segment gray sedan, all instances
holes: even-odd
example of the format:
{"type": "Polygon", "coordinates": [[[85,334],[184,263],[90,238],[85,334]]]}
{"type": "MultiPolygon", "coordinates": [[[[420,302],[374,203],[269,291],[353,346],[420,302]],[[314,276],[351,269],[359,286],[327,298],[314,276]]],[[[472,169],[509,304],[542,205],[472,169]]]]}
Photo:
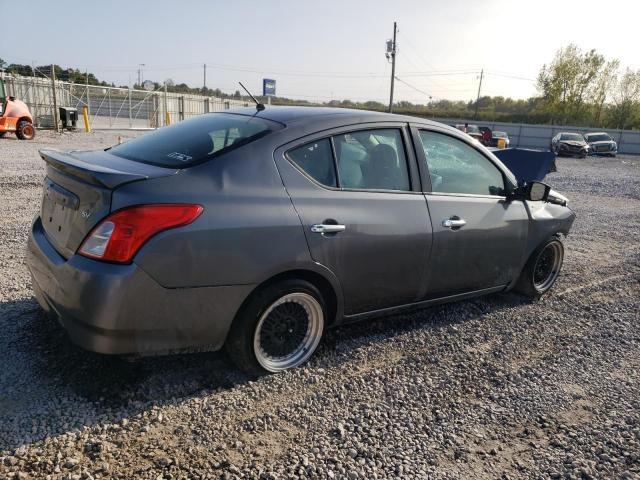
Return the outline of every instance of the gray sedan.
{"type": "Polygon", "coordinates": [[[564,198],[542,183],[524,184],[488,150],[454,128],[417,118],[345,109],[287,107],[260,110],[250,108],[199,116],[102,151],[40,151],[47,168],[41,209],[30,231],[27,260],[39,304],[62,324],[73,342],[89,350],[107,354],[136,355],[197,349],[225,349],[241,368],[251,373],[275,372],[298,366],[310,358],[327,329],[347,322],[513,289],[536,298],[551,289],[561,269],[564,251],[561,236],[568,234],[575,217],[564,198]]]}

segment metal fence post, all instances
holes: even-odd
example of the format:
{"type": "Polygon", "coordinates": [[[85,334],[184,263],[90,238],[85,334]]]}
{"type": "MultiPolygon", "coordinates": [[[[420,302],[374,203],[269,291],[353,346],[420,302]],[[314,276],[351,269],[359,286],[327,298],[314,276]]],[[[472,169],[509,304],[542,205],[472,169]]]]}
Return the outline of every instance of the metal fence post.
{"type": "Polygon", "coordinates": [[[53,63],[51,69],[52,90],[53,98],[53,116],[52,116],[54,124],[54,128],[56,132],[59,132],[57,102],[56,84],[55,79],[55,71],[53,63]]]}
{"type": "Polygon", "coordinates": [[[86,77],[86,101],[88,114],[89,116],[91,111],[90,104],[90,96],[89,81],[88,72],[87,70],[86,77]]]}
{"type": "Polygon", "coordinates": [[[107,88],[107,97],[109,116],[109,125],[111,128],[112,124],[112,114],[111,95],[111,89],[109,88],[107,88]]]}
{"type": "Polygon", "coordinates": [[[519,147],[521,142],[522,126],[522,124],[520,124],[518,135],[518,138],[516,146],[519,147]]]}
{"type": "Polygon", "coordinates": [[[166,81],[164,87],[164,125],[166,126],[169,124],[170,120],[169,121],[170,118],[168,110],[168,100],[167,96],[168,96],[166,81]]]}
{"type": "Polygon", "coordinates": [[[39,129],[40,125],[40,120],[38,114],[38,109],[37,107],[38,103],[38,99],[35,80],[36,80],[35,68],[32,62],[32,85],[33,93],[32,91],[33,107],[32,105],[34,122],[39,129]]]}
{"type": "Polygon", "coordinates": [[[131,87],[129,87],[128,92],[128,96],[129,116],[129,127],[132,128],[132,100],[131,95],[132,97],[132,91],[131,87]]]}

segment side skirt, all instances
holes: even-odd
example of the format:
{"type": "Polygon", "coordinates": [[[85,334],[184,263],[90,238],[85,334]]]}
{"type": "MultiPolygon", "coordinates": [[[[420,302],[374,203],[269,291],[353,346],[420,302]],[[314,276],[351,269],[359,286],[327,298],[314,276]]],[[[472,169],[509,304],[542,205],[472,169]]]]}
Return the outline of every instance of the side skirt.
{"type": "Polygon", "coordinates": [[[336,322],[336,325],[346,324],[368,319],[417,310],[436,305],[458,301],[507,290],[508,285],[502,285],[500,286],[477,290],[448,296],[425,300],[418,302],[361,313],[344,316],[340,322],[336,322]]]}

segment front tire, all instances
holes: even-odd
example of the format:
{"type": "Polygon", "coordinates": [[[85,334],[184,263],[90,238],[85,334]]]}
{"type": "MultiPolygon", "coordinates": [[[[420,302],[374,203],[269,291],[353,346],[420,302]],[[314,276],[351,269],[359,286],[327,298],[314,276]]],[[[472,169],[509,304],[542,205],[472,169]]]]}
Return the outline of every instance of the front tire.
{"type": "Polygon", "coordinates": [[[32,123],[23,119],[22,121],[18,122],[16,129],[16,136],[21,140],[30,140],[34,138],[35,134],[35,129],[32,123]]]}
{"type": "Polygon", "coordinates": [[[242,370],[252,375],[260,375],[279,372],[300,366],[310,358],[318,347],[324,331],[327,315],[327,309],[321,293],[313,284],[303,280],[289,279],[266,287],[252,296],[237,315],[225,344],[225,350],[237,366],[242,370]]]}
{"type": "Polygon", "coordinates": [[[527,262],[515,287],[516,291],[524,295],[535,298],[539,298],[551,289],[555,283],[562,267],[564,255],[564,248],[562,243],[559,238],[555,237],[545,242],[535,250],[527,262]]]}

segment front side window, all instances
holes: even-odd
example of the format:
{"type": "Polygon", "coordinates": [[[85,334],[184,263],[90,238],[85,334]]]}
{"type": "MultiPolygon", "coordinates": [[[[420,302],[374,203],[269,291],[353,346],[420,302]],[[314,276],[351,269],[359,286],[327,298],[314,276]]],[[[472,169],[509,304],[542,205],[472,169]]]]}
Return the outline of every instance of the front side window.
{"type": "Polygon", "coordinates": [[[426,158],[428,170],[431,178],[432,191],[442,193],[488,195],[504,196],[505,192],[503,174],[494,164],[478,151],[462,141],[444,134],[421,130],[420,137],[426,158]]]}
{"type": "Polygon", "coordinates": [[[410,184],[406,157],[400,129],[377,129],[351,132],[333,137],[336,152],[336,156],[340,182],[340,187],[350,189],[361,189],[410,191],[410,184]]]}
{"type": "Polygon", "coordinates": [[[281,124],[261,118],[242,115],[217,113],[198,116],[171,126],[162,128],[109,149],[109,153],[134,161],[172,168],[185,168],[222,154],[230,150],[249,143],[271,132],[282,128],[281,124]]]}

